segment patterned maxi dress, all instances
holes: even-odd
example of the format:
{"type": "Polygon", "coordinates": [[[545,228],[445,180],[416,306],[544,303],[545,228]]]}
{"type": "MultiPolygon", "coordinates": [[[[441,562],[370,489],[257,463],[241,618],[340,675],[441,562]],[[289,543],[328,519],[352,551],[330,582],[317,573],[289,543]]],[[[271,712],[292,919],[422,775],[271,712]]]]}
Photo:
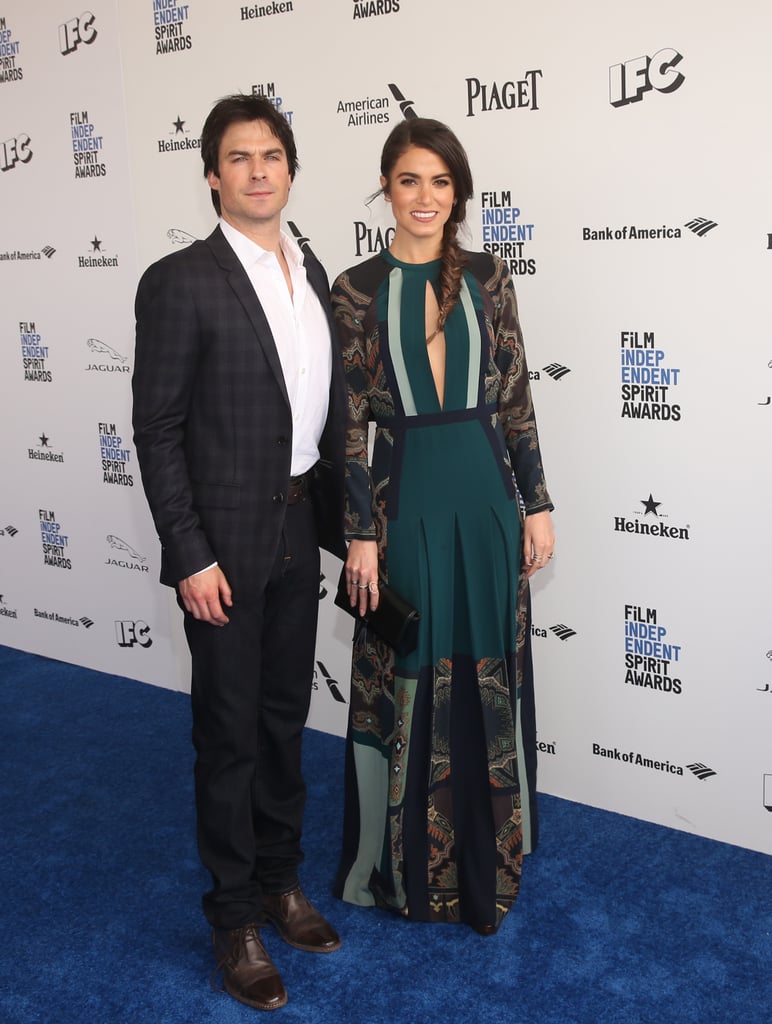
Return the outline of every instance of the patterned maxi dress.
{"type": "Polygon", "coordinates": [[[536,846],[535,725],[527,581],[521,579],[521,502],[528,513],[552,508],[544,482],[514,289],[504,262],[485,253],[468,253],[460,299],[446,322],[445,401],[440,405],[427,354],[424,306],[427,279],[436,289],[440,263],[404,264],[386,251],[339,276],[333,288],[333,303],[347,374],[349,413],[347,441],[347,538],[377,540],[380,576],[421,611],[419,644],[414,653],[400,659],[366,627],[355,634],[347,747],[344,842],[335,893],[348,902],[390,908],[418,921],[462,921],[474,926],[498,924],[517,896],[523,854],[536,846]],[[372,464],[368,468],[368,421],[376,422],[372,464]]]}

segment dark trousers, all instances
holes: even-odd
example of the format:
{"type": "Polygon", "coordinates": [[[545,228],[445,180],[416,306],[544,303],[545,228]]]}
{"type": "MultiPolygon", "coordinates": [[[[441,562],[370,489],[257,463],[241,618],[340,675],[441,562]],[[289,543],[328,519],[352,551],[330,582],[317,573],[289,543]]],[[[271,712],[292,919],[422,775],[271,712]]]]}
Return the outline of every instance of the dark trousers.
{"type": "Polygon", "coordinates": [[[304,501],[288,507],[282,539],[265,591],[251,599],[236,599],[227,613],[231,622],[222,627],[201,623],[185,612],[185,630],[192,657],[193,742],[196,751],[195,784],[199,854],[212,876],[213,888],[203,898],[204,913],[212,926],[233,929],[260,919],[263,892],[285,891],[297,883],[305,792],[301,766],[302,733],[310,705],[318,608],[320,558],[311,503],[304,501]]]}

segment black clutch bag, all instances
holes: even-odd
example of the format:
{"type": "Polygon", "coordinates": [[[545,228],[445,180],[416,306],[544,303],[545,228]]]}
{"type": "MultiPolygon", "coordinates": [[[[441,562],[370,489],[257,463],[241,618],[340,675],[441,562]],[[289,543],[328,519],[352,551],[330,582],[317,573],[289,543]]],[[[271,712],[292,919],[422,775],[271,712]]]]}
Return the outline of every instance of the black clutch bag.
{"type": "Polygon", "coordinates": [[[360,616],[356,607],[351,606],[347,590],[347,584],[344,567],[340,577],[334,603],[357,620],[371,628],[402,657],[409,654],[417,647],[420,613],[391,588],[379,580],[379,604],[375,611],[368,611],[364,616],[360,616]]]}

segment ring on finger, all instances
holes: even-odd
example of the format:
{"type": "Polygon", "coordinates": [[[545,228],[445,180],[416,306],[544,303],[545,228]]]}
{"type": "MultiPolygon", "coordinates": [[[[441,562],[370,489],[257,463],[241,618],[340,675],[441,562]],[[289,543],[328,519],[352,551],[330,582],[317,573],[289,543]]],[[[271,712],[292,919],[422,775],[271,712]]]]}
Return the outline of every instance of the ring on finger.
{"type": "Polygon", "coordinates": [[[368,585],[369,592],[372,594],[378,594],[378,583],[375,581],[371,581],[368,585]]]}

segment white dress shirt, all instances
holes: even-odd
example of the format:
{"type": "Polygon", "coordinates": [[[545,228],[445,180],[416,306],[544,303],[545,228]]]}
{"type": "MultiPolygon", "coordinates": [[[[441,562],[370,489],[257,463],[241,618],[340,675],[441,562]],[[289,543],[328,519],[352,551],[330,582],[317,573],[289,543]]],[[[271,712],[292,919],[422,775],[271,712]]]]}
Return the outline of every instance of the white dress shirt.
{"type": "Polygon", "coordinates": [[[291,476],[298,476],[310,469],[319,459],[319,443],[327,417],[332,367],[332,347],[328,321],[319,298],[308,283],[302,252],[293,239],[281,231],[280,244],[289,268],[293,294],[289,290],[276,253],[264,249],[221,218],[220,227],[248,275],[268,321],[277,348],[292,413],[291,476]]]}

